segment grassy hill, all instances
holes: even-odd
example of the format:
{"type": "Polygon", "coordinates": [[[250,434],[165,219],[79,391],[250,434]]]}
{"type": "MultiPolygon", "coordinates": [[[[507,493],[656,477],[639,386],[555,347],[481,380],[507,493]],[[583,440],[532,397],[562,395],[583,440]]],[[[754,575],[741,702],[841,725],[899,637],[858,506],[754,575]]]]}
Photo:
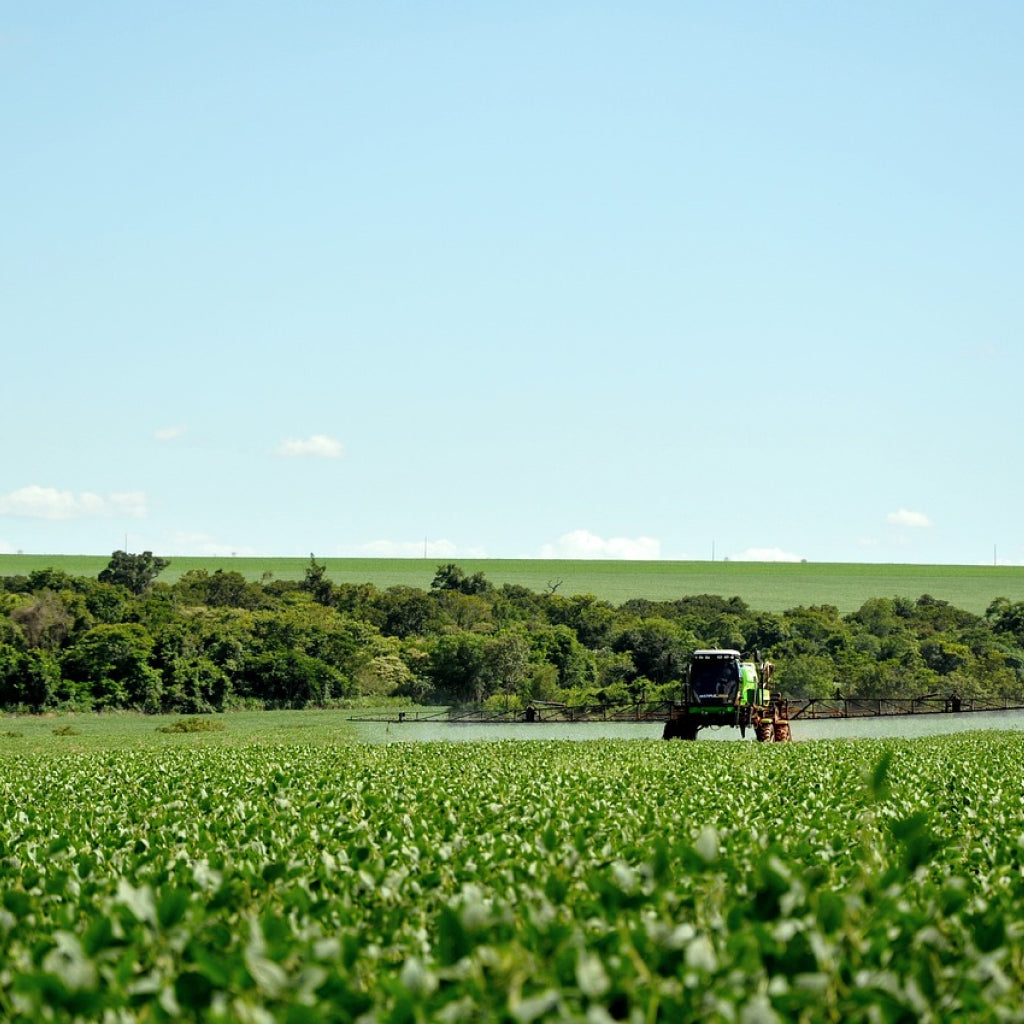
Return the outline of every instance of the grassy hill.
{"type": "MultiPolygon", "coordinates": [[[[997,597],[1024,602],[1024,567],[879,564],[706,562],[491,559],[464,559],[457,562],[468,573],[483,572],[493,584],[515,583],[540,592],[555,587],[560,595],[588,593],[617,604],[635,597],[669,600],[686,595],[710,593],[726,597],[739,596],[757,610],[780,611],[801,605],[834,604],[844,613],[857,609],[867,598],[900,596],[915,599],[926,594],[979,614],[997,597]]],[[[441,559],[325,558],[329,578],[336,583],[372,583],[382,588],[397,584],[428,589],[441,559]]],[[[237,571],[249,579],[301,579],[309,562],[304,558],[218,558],[174,557],[160,581],[172,582],[191,569],[237,571]]],[[[51,566],[73,575],[96,576],[107,564],[108,556],[21,555],[0,554],[0,576],[24,575],[51,566]]]]}

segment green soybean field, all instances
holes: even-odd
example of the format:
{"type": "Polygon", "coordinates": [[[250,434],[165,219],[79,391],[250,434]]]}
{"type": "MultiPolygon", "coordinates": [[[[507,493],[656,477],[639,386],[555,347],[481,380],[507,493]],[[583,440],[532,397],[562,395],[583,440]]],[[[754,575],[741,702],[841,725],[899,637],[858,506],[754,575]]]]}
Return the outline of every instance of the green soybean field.
{"type": "Polygon", "coordinates": [[[981,732],[915,740],[818,741],[776,746],[626,740],[307,745],[297,743],[0,755],[0,1018],[11,1021],[334,1021],[681,1022],[1024,1020],[1024,736],[981,732]]]}

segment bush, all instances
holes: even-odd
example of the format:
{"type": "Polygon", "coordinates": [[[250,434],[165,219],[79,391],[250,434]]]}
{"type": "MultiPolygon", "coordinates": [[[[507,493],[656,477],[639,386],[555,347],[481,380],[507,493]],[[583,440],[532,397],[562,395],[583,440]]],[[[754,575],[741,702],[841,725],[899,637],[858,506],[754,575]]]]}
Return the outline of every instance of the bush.
{"type": "Polygon", "coordinates": [[[197,716],[192,716],[164,726],[158,727],[156,731],[169,734],[200,733],[217,732],[222,731],[226,728],[222,722],[197,716]]]}

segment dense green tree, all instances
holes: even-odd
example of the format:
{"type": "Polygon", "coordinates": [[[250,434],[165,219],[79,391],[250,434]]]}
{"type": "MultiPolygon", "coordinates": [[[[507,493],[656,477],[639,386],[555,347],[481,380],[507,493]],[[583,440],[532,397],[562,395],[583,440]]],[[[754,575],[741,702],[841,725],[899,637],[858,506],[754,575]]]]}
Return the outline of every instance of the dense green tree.
{"type": "Polygon", "coordinates": [[[553,594],[548,601],[548,612],[550,620],[554,625],[566,625],[575,632],[581,644],[593,650],[610,646],[611,638],[618,616],[616,610],[611,604],[592,595],[576,595],[569,597],[553,594]]]}
{"type": "Polygon", "coordinates": [[[477,572],[467,577],[461,589],[465,593],[472,595],[478,595],[487,594],[493,589],[493,585],[486,578],[483,572],[477,572]]]}
{"type": "Polygon", "coordinates": [[[261,653],[275,654],[292,650],[316,658],[331,667],[347,680],[354,679],[376,654],[389,652],[389,646],[371,624],[352,619],[328,607],[312,603],[307,598],[305,603],[291,605],[279,611],[254,613],[253,618],[252,648],[261,653]]]}
{"type": "Polygon", "coordinates": [[[441,626],[443,619],[442,611],[437,601],[422,590],[405,586],[392,586],[377,597],[373,604],[379,613],[380,630],[383,634],[402,638],[435,633],[441,626]]]}
{"type": "Polygon", "coordinates": [[[444,699],[456,703],[479,701],[489,695],[488,684],[494,681],[493,676],[489,678],[485,670],[484,648],[485,638],[480,634],[463,631],[440,636],[430,652],[426,672],[439,696],[444,699]]]}
{"type": "Polygon", "coordinates": [[[883,638],[897,632],[903,632],[908,625],[906,616],[898,616],[893,600],[886,598],[874,598],[867,601],[855,612],[848,616],[848,621],[876,637],[883,638]]]}
{"type": "Polygon", "coordinates": [[[882,639],[879,651],[879,658],[883,661],[892,662],[904,669],[913,669],[922,663],[921,656],[917,640],[912,634],[904,633],[888,634],[882,639]]]}
{"type": "Polygon", "coordinates": [[[846,693],[849,688],[844,689],[839,685],[834,662],[826,656],[811,654],[801,654],[786,659],[777,664],[774,686],[778,691],[791,698],[813,698],[832,697],[838,688],[846,693]]]}
{"type": "Polygon", "coordinates": [[[154,647],[154,640],[147,630],[138,624],[97,625],[74,644],[62,658],[62,672],[77,684],[77,694],[90,694],[96,708],[134,708],[147,711],[157,711],[161,707],[162,676],[148,663],[154,647]]]}
{"type": "Polygon", "coordinates": [[[84,581],[61,570],[50,567],[34,570],[28,574],[25,592],[36,593],[43,591],[59,592],[80,590],[84,581]]]}
{"type": "Polygon", "coordinates": [[[315,556],[311,553],[309,566],[305,569],[305,574],[302,584],[302,589],[308,592],[317,603],[324,605],[332,605],[334,600],[334,589],[333,585],[326,575],[327,571],[326,565],[316,561],[315,556]]]}
{"type": "MultiPolygon", "coordinates": [[[[574,687],[574,692],[582,696],[590,693],[593,699],[609,701],[609,694],[621,694],[620,700],[627,700],[631,688],[639,678],[631,651],[617,652],[605,647],[594,654],[595,674],[593,685],[574,687]]],[[[653,693],[643,695],[650,698],[653,693]]]]}
{"type": "Polygon", "coordinates": [[[596,671],[593,653],[581,644],[572,630],[564,625],[534,627],[528,634],[534,661],[545,662],[555,666],[557,686],[562,689],[582,689],[596,684],[596,671]]]}
{"type": "Polygon", "coordinates": [[[779,657],[797,653],[826,654],[835,657],[851,646],[853,635],[848,624],[843,621],[837,608],[831,604],[790,609],[784,616],[790,638],[780,645],[779,657]]]}
{"type": "Polygon", "coordinates": [[[268,707],[283,708],[301,708],[313,705],[323,705],[334,699],[351,694],[352,686],[336,669],[317,658],[296,650],[287,649],[259,654],[248,661],[243,672],[239,688],[243,695],[256,699],[268,707]]]}
{"type": "Polygon", "coordinates": [[[32,709],[39,711],[59,706],[67,700],[71,692],[64,682],[57,656],[46,650],[27,650],[22,656],[20,667],[22,692],[22,701],[32,709]]]}
{"type": "Polygon", "coordinates": [[[88,580],[89,585],[84,594],[85,605],[94,624],[114,624],[124,621],[130,602],[130,597],[122,587],[88,580]]]}
{"type": "Polygon", "coordinates": [[[980,621],[979,617],[965,610],[956,608],[948,602],[926,594],[918,598],[913,607],[911,618],[918,634],[923,636],[927,633],[950,632],[960,629],[970,628],[980,621]]]}
{"type": "Polygon", "coordinates": [[[203,569],[192,569],[185,573],[173,586],[173,591],[187,606],[230,607],[254,609],[266,606],[269,602],[259,584],[250,583],[241,573],[218,569],[212,574],[203,569]]]}
{"type": "Polygon", "coordinates": [[[405,693],[415,685],[415,675],[399,654],[395,652],[375,655],[358,671],[355,681],[357,690],[360,695],[390,697],[405,693]]]}
{"type": "MultiPolygon", "coordinates": [[[[367,583],[359,584],[342,583],[334,585],[333,596],[333,608],[355,619],[369,622],[379,627],[383,624],[383,617],[375,606],[380,592],[373,584],[367,583]]],[[[422,590],[417,592],[423,594],[422,590]]]]}
{"type": "Polygon", "coordinates": [[[139,554],[132,554],[118,549],[113,554],[106,568],[100,572],[98,578],[101,583],[109,583],[123,586],[136,596],[143,594],[150,588],[157,577],[170,564],[168,560],[154,556],[152,552],[147,550],[139,554]]]}
{"type": "Polygon", "coordinates": [[[490,601],[480,595],[471,595],[455,590],[440,590],[432,593],[432,597],[436,605],[442,628],[446,627],[458,630],[472,630],[480,632],[488,632],[493,629],[492,608],[490,601]]]}
{"type": "Polygon", "coordinates": [[[617,608],[618,614],[634,618],[641,619],[658,617],[671,619],[679,617],[675,602],[658,601],[642,598],[630,598],[617,608]]]}
{"type": "Polygon", "coordinates": [[[992,602],[986,611],[986,619],[996,633],[1011,635],[1018,644],[1024,645],[1024,602],[1011,602],[1003,597],[992,602]]]}
{"type": "Polygon", "coordinates": [[[158,581],[151,586],[143,595],[132,599],[130,608],[125,612],[124,621],[138,622],[144,625],[154,634],[161,628],[179,619],[183,611],[179,603],[176,593],[172,587],[158,581]]]}
{"type": "Polygon", "coordinates": [[[60,667],[55,657],[48,651],[40,649],[24,650],[0,642],[0,706],[38,712],[57,705],[60,699],[61,682],[60,667]]]}
{"type": "Polygon", "coordinates": [[[630,654],[634,663],[636,676],[645,678],[658,685],[681,680],[685,673],[690,654],[697,646],[696,640],[690,632],[682,630],[667,619],[656,617],[629,623],[615,637],[611,648],[617,652],[630,654]]]}
{"type": "Polygon", "coordinates": [[[246,663],[247,653],[255,647],[253,620],[251,614],[230,610],[203,610],[165,625],[156,635],[152,663],[162,674],[165,692],[163,702],[166,709],[194,713],[210,709],[222,710],[231,702],[234,680],[239,679],[246,663]]]}
{"type": "Polygon", "coordinates": [[[493,588],[483,573],[479,572],[469,576],[456,563],[448,563],[438,567],[431,585],[431,590],[454,591],[469,595],[482,595],[490,592],[493,588]]]}
{"type": "Polygon", "coordinates": [[[739,620],[739,628],[744,638],[746,651],[752,654],[759,652],[765,657],[769,657],[772,651],[788,639],[789,631],[786,623],[782,616],[771,613],[758,613],[739,620]]]}
{"type": "Polygon", "coordinates": [[[5,644],[15,647],[20,650],[27,646],[24,633],[12,620],[9,616],[9,611],[21,603],[19,598],[0,596],[0,644],[5,644]]]}
{"type": "Polygon", "coordinates": [[[506,629],[486,638],[482,648],[483,674],[488,677],[487,688],[490,692],[498,691],[505,694],[521,693],[525,682],[530,678],[531,643],[521,629],[506,629]]]}
{"type": "Polygon", "coordinates": [[[545,595],[538,594],[519,584],[505,584],[495,592],[492,603],[492,615],[499,628],[519,622],[528,624],[533,627],[545,624],[547,620],[545,595]]]}
{"type": "Polygon", "coordinates": [[[431,584],[431,590],[461,590],[461,586],[466,576],[465,571],[455,563],[449,563],[438,566],[431,584]]]}
{"type": "Polygon", "coordinates": [[[162,708],[166,711],[192,715],[224,710],[229,704],[233,690],[231,680],[225,670],[203,654],[189,657],[182,656],[170,658],[164,665],[162,671],[162,708]]]}
{"type": "Polygon", "coordinates": [[[561,699],[565,692],[559,685],[558,671],[555,666],[547,662],[531,662],[529,670],[530,674],[521,691],[523,705],[535,701],[554,702],[561,699]]]}
{"type": "Polygon", "coordinates": [[[940,676],[947,676],[953,673],[962,673],[968,668],[972,660],[971,651],[966,645],[942,638],[930,637],[921,643],[919,649],[923,663],[940,676]]]}
{"type": "Polygon", "coordinates": [[[726,598],[719,595],[709,594],[690,595],[679,598],[674,604],[679,614],[684,615],[694,614],[703,619],[707,619],[717,615],[730,615],[738,617],[747,616],[751,610],[744,600],[737,596],[726,598]]]}

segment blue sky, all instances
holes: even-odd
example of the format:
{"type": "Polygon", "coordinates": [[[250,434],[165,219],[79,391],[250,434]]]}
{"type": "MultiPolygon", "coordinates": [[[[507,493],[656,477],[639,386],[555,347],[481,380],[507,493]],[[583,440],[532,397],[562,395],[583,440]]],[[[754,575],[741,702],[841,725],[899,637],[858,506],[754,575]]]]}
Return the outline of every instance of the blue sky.
{"type": "Polygon", "coordinates": [[[1021,382],[1024,287],[1024,4],[1005,2],[515,3],[133,3],[0,5],[4,220],[0,232],[0,331],[3,337],[0,552],[105,554],[122,547],[168,555],[403,555],[434,558],[538,556],[1024,564],[1021,382]]]}

